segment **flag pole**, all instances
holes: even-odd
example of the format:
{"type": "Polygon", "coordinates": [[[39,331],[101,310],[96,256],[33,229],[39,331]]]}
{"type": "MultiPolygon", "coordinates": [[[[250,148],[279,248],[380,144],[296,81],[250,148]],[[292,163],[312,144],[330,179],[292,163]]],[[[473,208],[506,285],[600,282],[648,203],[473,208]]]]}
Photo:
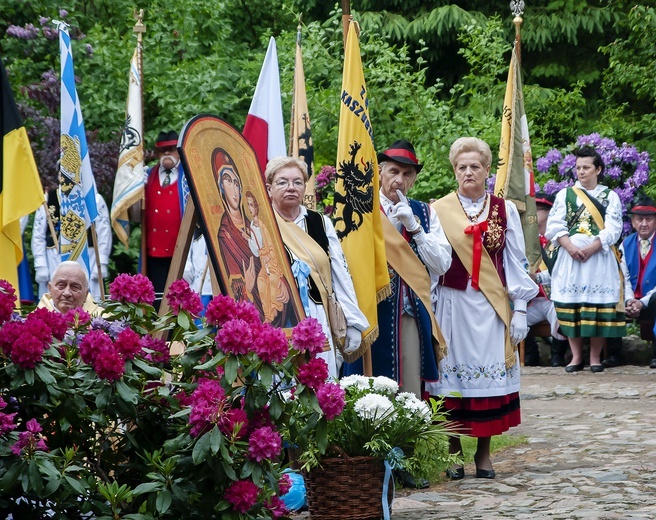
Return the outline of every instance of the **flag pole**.
{"type": "MultiPolygon", "coordinates": [[[[143,127],[143,78],[142,53],[142,41],[143,35],[146,31],[146,26],[142,23],[145,10],[141,9],[138,12],[135,8],[133,16],[136,21],[132,31],[137,34],[137,66],[141,80],[139,84],[141,100],[141,106],[142,136],[145,135],[145,130],[143,127]]],[[[141,193],[140,215],[141,225],[141,274],[147,277],[147,262],[146,231],[145,227],[146,217],[146,209],[145,186],[141,193]]]]}
{"type": "Polygon", "coordinates": [[[98,276],[99,285],[101,301],[105,301],[105,293],[104,282],[100,260],[99,246],[98,241],[95,223],[96,221],[92,222],[90,227],[91,231],[92,239],[95,255],[96,265],[98,276]]]}
{"type": "MultiPolygon", "coordinates": [[[[290,129],[290,134],[288,150],[288,156],[292,157],[293,153],[293,138],[295,129],[296,109],[295,104],[296,103],[292,102],[291,110],[290,129]]],[[[300,13],[298,19],[297,34],[296,45],[300,47],[301,41],[301,33],[302,27],[301,23],[302,17],[302,13],[300,13]]],[[[296,90],[296,84],[295,80],[292,90],[292,99],[295,100],[296,90]]],[[[295,62],[294,78],[296,78],[296,66],[299,65],[295,62]]]]}
{"type": "Polygon", "coordinates": [[[45,212],[47,221],[53,240],[54,246],[59,254],[59,242],[51,215],[49,210],[48,205],[46,200],[44,200],[43,205],[45,212]]]}
{"type": "Polygon", "coordinates": [[[342,13],[343,35],[344,47],[346,48],[347,35],[349,28],[349,24],[351,19],[350,4],[350,0],[342,0],[342,13]]]}
{"type": "Polygon", "coordinates": [[[523,0],[513,0],[510,4],[510,8],[513,15],[514,15],[513,22],[515,26],[515,40],[514,44],[516,51],[518,66],[521,67],[521,26],[523,22],[522,14],[523,14],[525,5],[523,0]]]}

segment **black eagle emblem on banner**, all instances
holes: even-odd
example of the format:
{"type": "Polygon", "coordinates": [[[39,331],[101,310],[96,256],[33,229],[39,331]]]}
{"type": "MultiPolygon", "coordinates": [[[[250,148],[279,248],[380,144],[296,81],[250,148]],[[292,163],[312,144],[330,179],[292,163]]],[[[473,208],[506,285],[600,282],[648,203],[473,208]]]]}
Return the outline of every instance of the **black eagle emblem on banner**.
{"type": "Polygon", "coordinates": [[[372,213],[373,193],[373,178],[374,172],[373,163],[362,158],[358,162],[357,157],[362,144],[356,141],[348,146],[350,159],[339,163],[336,174],[336,179],[342,181],[342,189],[334,193],[334,202],[337,209],[341,208],[341,212],[338,211],[334,222],[337,235],[340,240],[347,236],[350,232],[355,231],[363,224],[365,214],[372,213]]]}

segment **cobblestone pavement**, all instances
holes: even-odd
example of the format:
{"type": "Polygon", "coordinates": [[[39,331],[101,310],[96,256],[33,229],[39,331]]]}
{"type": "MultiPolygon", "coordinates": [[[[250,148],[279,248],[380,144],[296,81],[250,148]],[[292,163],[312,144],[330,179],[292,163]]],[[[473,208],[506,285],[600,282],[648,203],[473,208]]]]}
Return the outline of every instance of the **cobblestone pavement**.
{"type": "Polygon", "coordinates": [[[392,520],[556,519],[656,519],[656,371],[646,367],[624,366],[593,375],[587,366],[584,372],[566,374],[563,368],[527,367],[522,368],[522,424],[511,430],[511,434],[525,436],[529,442],[492,455],[497,476],[495,480],[476,479],[474,465],[466,466],[467,477],[460,481],[435,483],[429,489],[412,492],[400,489],[393,506],[392,520]]]}
{"type": "MultiPolygon", "coordinates": [[[[474,479],[475,468],[473,464],[466,466],[466,479],[433,483],[429,489],[416,491],[398,490],[393,506],[391,520],[589,519],[656,519],[656,370],[638,366],[624,366],[593,375],[587,366],[584,372],[566,374],[563,368],[527,367],[522,368],[522,424],[510,430],[510,434],[525,436],[528,442],[493,454],[493,462],[497,476],[495,480],[474,479]]],[[[309,516],[306,511],[295,518],[304,519],[309,516]]]]}

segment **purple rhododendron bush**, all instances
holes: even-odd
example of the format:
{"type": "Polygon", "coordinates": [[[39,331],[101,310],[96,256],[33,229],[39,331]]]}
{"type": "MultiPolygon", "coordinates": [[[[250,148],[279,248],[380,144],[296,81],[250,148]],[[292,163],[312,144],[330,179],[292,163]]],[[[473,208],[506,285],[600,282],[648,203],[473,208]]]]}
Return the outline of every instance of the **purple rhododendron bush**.
{"type": "Polygon", "coordinates": [[[288,514],[280,497],[290,489],[290,479],[281,471],[290,464],[284,458],[285,441],[311,438],[318,458],[327,447],[327,424],[339,416],[345,405],[344,393],[336,382],[327,382],[327,364],[317,356],[327,341],[318,322],[309,317],[296,326],[288,339],[284,331],[262,323],[255,307],[221,295],[214,298],[197,326],[202,307],[199,296],[183,281],[176,281],[166,293],[171,312],[159,318],[153,309],[154,291],[147,277],[120,274],[110,286],[111,300],[105,304],[99,317],[78,308],[65,314],[38,309],[26,314],[15,310],[16,296],[10,284],[0,280],[0,511],[13,513],[14,518],[199,519],[285,518],[288,514]],[[181,342],[183,354],[170,355],[171,342],[181,342]]]}

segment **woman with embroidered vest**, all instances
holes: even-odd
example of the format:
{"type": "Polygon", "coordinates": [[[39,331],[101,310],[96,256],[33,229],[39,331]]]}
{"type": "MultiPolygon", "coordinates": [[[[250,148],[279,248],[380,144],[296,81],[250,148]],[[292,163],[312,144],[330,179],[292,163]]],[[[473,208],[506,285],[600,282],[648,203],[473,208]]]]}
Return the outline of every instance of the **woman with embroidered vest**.
{"type": "Polygon", "coordinates": [[[306,314],[317,319],[329,341],[329,347],[320,356],[328,363],[330,377],[337,377],[341,358],[333,342],[327,311],[328,290],[334,293],[344,312],[347,325],[346,338],[343,350],[348,353],[356,351],[360,344],[362,333],[369,326],[366,318],[359,308],[354,288],[341,246],[331,221],[326,217],[306,208],[302,203],[308,178],[307,167],[303,160],[287,157],[275,157],[269,161],[265,173],[266,185],[278,222],[285,247],[290,251],[292,258],[292,270],[297,281],[306,314]]]}
{"type": "Polygon", "coordinates": [[[575,150],[577,181],[573,187],[559,191],[547,222],[546,237],[560,247],[552,274],[552,295],[563,334],[568,337],[573,357],[565,371],[572,372],[583,370],[583,338],[590,338],[590,368],[592,372],[600,372],[604,369],[599,358],[607,337],[621,337],[625,335],[624,299],[621,295],[622,284],[615,246],[621,236],[623,226],[621,201],[615,192],[597,182],[604,169],[604,163],[598,152],[591,148],[575,150]]]}
{"type": "MultiPolygon", "coordinates": [[[[486,182],[490,169],[492,155],[488,144],[478,138],[464,137],[453,142],[449,156],[458,185],[457,191],[433,203],[445,233],[453,249],[451,266],[444,275],[432,280],[433,303],[437,321],[447,342],[447,354],[439,363],[440,381],[427,386],[430,394],[446,396],[445,405],[459,432],[477,438],[477,448],[474,458],[476,465],[476,478],[495,478],[490,456],[490,443],[492,435],[498,435],[521,422],[519,397],[520,371],[517,346],[525,337],[528,331],[526,316],[527,302],[537,295],[538,288],[528,275],[523,234],[518,210],[512,202],[486,193],[486,182]]],[[[448,469],[447,476],[454,480],[465,478],[464,466],[448,469]]],[[[450,439],[450,453],[462,455],[462,447],[458,436],[450,439]]]]}

